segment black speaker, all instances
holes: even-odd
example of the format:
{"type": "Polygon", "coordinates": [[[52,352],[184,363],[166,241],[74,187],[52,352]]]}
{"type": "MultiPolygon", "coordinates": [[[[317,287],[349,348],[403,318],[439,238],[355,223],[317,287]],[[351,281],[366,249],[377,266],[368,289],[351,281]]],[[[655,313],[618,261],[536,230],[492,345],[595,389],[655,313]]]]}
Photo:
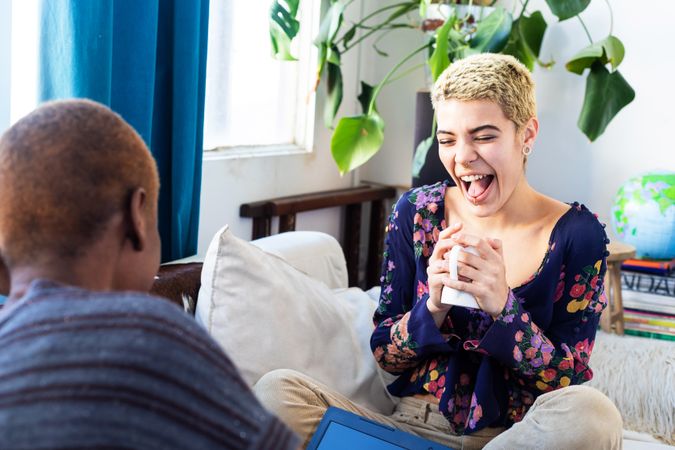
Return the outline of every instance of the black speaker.
{"type": "MultiPolygon", "coordinates": [[[[418,176],[412,178],[412,186],[416,187],[424,185],[432,184],[449,179],[450,185],[454,186],[454,183],[445,169],[438,155],[438,142],[434,136],[433,142],[428,152],[423,166],[418,176]]],[[[429,91],[418,91],[416,95],[414,138],[413,155],[420,142],[428,138],[431,134],[433,117],[434,113],[432,105],[429,91]]]]}

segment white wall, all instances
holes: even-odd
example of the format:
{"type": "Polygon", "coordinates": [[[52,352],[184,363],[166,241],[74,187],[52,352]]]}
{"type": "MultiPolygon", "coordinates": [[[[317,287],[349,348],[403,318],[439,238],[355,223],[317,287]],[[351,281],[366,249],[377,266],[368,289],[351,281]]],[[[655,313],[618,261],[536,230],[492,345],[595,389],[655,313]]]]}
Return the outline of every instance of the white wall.
{"type": "MultiPolygon", "coordinates": [[[[206,156],[203,166],[198,254],[203,256],[213,235],[223,224],[228,224],[235,235],[244,239],[251,239],[252,220],[238,217],[240,204],[278,197],[347,187],[351,186],[352,176],[340,177],[335,165],[331,157],[329,148],[330,136],[328,132],[317,127],[315,138],[315,150],[312,154],[230,159],[216,159],[206,156]]],[[[319,212],[300,213],[297,217],[296,229],[301,230],[305,229],[322,230],[338,238],[341,231],[339,210],[335,208],[319,212]]]]}
{"type": "MultiPolygon", "coordinates": [[[[614,34],[622,40],[626,49],[626,57],[618,69],[636,91],[636,99],[617,115],[604,134],[593,143],[589,142],[576,126],[585,88],[585,79],[565,71],[563,63],[588,41],[578,21],[569,21],[554,26],[545,40],[542,50],[542,56],[555,52],[558,63],[551,73],[540,70],[535,72],[542,130],[529,167],[529,178],[533,186],[548,194],[566,201],[577,200],[586,204],[608,224],[614,197],[620,185],[630,177],[649,170],[664,169],[675,171],[675,148],[667,137],[670,131],[675,129],[675,98],[673,75],[675,68],[672,47],[675,35],[671,20],[675,12],[675,3],[668,0],[654,0],[638,9],[635,2],[612,2],[614,14],[614,34]]],[[[609,32],[609,17],[606,3],[595,0],[582,15],[593,38],[598,40],[609,32]]],[[[543,0],[532,1],[533,6],[545,7],[543,0]]]]}
{"type": "MultiPolygon", "coordinates": [[[[619,70],[636,91],[636,99],[617,115],[606,131],[597,141],[591,144],[576,126],[585,88],[585,78],[565,71],[564,63],[589,42],[579,22],[573,19],[560,23],[549,14],[545,14],[549,26],[541,52],[544,61],[553,56],[557,63],[551,71],[537,68],[534,73],[536,84],[541,131],[528,167],[528,177],[532,185],[540,191],[564,201],[579,201],[586,204],[608,223],[613,198],[621,183],[633,175],[652,169],[675,169],[675,146],[669,138],[669,132],[675,129],[675,93],[673,79],[675,68],[672,47],[675,36],[671,21],[675,13],[675,1],[655,0],[642,7],[634,2],[611,2],[614,10],[614,32],[625,44],[626,56],[619,70]]],[[[386,122],[384,148],[359,172],[362,179],[395,184],[408,184],[410,179],[414,118],[414,94],[425,82],[421,71],[384,89],[378,104],[386,122]]],[[[388,50],[401,49],[392,53],[391,62],[384,62],[371,50],[363,57],[371,63],[361,65],[369,68],[362,76],[374,83],[385,75],[392,63],[423,41],[413,34],[403,34],[385,45],[388,50]]],[[[599,40],[609,32],[609,17],[606,2],[595,0],[582,15],[594,39],[599,40]]],[[[544,0],[531,0],[529,10],[549,11],[544,0]]]]}

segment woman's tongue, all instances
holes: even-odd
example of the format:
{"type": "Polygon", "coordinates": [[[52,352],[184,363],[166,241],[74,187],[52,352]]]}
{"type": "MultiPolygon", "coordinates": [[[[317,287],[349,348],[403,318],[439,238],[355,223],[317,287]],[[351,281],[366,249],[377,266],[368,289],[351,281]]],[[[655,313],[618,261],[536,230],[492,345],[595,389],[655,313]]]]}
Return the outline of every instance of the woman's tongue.
{"type": "Polygon", "coordinates": [[[491,176],[482,177],[484,178],[469,183],[468,192],[469,196],[474,197],[474,198],[479,196],[487,189],[491,182],[493,177],[491,176]]]}

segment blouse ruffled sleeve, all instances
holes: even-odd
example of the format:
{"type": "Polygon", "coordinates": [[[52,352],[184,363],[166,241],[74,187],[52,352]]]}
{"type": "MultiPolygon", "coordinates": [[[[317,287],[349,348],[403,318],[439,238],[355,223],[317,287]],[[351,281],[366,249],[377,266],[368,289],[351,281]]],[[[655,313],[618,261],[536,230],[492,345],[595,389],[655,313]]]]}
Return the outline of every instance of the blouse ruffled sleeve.
{"type": "Polygon", "coordinates": [[[381,282],[381,292],[378,307],[373,318],[375,328],[371,337],[371,348],[378,364],[385,370],[394,374],[399,374],[431,356],[452,351],[445,338],[440,332],[426,306],[428,296],[426,283],[419,280],[416,274],[416,260],[413,245],[413,222],[416,211],[415,205],[408,200],[409,193],[405,193],[399,200],[395,206],[388,222],[381,282]]]}

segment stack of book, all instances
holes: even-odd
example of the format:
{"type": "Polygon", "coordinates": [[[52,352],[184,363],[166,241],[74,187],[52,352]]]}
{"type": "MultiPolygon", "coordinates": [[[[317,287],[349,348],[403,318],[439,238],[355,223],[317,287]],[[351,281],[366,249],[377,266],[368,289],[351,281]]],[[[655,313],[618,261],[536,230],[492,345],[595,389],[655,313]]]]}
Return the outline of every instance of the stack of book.
{"type": "Polygon", "coordinates": [[[624,312],[625,333],[635,335],[675,341],[675,259],[667,261],[660,261],[640,259],[628,259],[622,265],[622,293],[624,312]]]}

